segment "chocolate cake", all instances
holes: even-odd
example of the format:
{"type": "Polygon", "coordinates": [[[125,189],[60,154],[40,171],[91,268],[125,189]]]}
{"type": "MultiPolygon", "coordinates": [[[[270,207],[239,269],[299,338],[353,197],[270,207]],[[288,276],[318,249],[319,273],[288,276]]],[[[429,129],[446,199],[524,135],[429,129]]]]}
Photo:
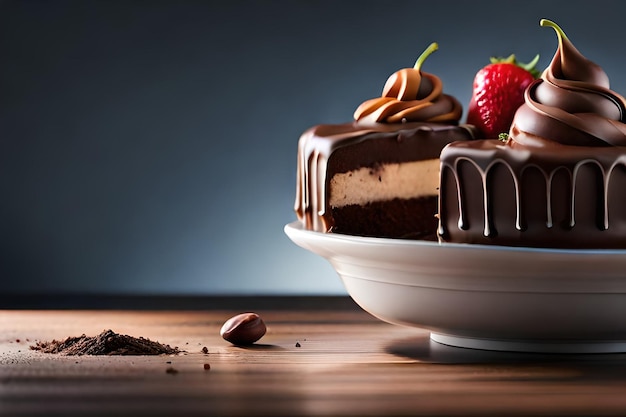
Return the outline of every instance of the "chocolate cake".
{"type": "Polygon", "coordinates": [[[556,24],[544,19],[540,25],[554,28],[559,40],[558,48],[550,64],[541,77],[529,86],[525,94],[525,102],[517,111],[507,139],[503,142],[495,139],[451,144],[444,149],[441,155],[440,227],[438,232],[441,241],[448,242],[554,248],[626,248],[626,199],[623,194],[626,186],[626,100],[610,89],[608,77],[600,67],[585,58],[556,24]]]}
{"type": "Polygon", "coordinates": [[[420,70],[422,61],[437,47],[433,43],[418,60],[414,68],[403,69],[395,73],[387,80],[381,97],[366,101],[356,109],[354,122],[335,125],[319,125],[308,130],[300,137],[298,149],[296,214],[306,229],[327,233],[339,233],[361,236],[436,239],[437,221],[436,217],[439,174],[439,155],[443,147],[452,141],[466,141],[473,137],[473,128],[459,125],[462,107],[458,100],[442,92],[442,82],[438,77],[420,70]]]}

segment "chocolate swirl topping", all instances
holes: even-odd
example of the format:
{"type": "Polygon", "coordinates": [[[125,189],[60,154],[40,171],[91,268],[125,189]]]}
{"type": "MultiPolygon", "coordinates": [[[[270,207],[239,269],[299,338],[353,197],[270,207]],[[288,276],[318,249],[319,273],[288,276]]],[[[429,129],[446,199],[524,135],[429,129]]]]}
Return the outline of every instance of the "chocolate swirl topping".
{"type": "Polygon", "coordinates": [[[542,18],[540,25],[554,28],[558,36],[559,44],[556,52],[549,66],[543,73],[541,77],[530,85],[525,94],[525,102],[517,111],[509,134],[511,147],[517,144],[543,147],[552,144],[558,144],[576,146],[626,146],[626,101],[622,96],[610,89],[608,77],[601,67],[584,57],[574,46],[562,30],[551,21],[542,18]]]}
{"type": "Polygon", "coordinates": [[[396,72],[389,77],[383,89],[381,97],[368,100],[361,104],[354,113],[354,119],[358,121],[364,121],[388,123],[413,122],[458,122],[462,114],[462,107],[456,98],[449,95],[443,94],[443,84],[440,78],[432,74],[420,71],[421,65],[427,56],[439,47],[436,43],[432,43],[417,60],[414,67],[402,69],[396,72]]]}

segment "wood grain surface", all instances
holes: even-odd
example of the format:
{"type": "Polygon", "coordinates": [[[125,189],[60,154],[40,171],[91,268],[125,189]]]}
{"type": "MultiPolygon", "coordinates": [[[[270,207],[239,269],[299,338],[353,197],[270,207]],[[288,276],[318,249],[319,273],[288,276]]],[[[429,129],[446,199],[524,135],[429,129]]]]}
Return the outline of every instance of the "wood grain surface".
{"type": "Polygon", "coordinates": [[[249,347],[236,347],[221,339],[218,329],[230,316],[247,310],[240,299],[228,309],[228,300],[222,301],[218,308],[165,310],[161,309],[64,309],[46,310],[8,309],[0,311],[0,416],[324,416],[328,415],[383,416],[404,415],[449,416],[583,415],[587,416],[626,415],[626,355],[551,355],[500,353],[447,347],[430,341],[428,331],[382,323],[348,301],[333,305],[312,298],[302,307],[265,303],[251,304],[266,322],[269,332],[256,344],[249,347]],[[106,329],[175,346],[185,351],[175,356],[63,356],[32,351],[29,347],[36,342],[82,335],[95,335],[106,329]]]}

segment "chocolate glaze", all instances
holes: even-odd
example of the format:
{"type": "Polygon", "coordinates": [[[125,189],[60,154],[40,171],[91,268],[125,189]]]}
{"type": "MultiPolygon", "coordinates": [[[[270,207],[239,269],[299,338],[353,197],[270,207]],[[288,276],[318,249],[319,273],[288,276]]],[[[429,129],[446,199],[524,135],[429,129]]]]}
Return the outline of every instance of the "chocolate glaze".
{"type": "Polygon", "coordinates": [[[555,28],[559,38],[559,46],[548,68],[525,92],[525,102],[517,111],[506,143],[494,140],[449,145],[441,154],[440,235],[442,241],[523,246],[573,248],[626,248],[626,202],[622,195],[626,181],[626,102],[622,96],[610,90],[607,76],[601,68],[584,57],[560,30],[555,28]]]}
{"type": "Polygon", "coordinates": [[[441,155],[440,227],[438,233],[443,241],[465,243],[561,248],[626,248],[626,200],[623,195],[626,184],[626,152],[612,147],[593,148],[560,145],[548,148],[538,153],[512,147],[497,140],[481,140],[479,141],[453,144],[445,148],[441,155]]]}

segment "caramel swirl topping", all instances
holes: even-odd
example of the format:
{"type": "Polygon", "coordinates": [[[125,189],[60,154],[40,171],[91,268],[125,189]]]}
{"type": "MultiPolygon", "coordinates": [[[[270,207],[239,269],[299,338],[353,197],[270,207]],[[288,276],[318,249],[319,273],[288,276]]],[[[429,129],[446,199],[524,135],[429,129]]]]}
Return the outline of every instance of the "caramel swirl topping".
{"type": "Polygon", "coordinates": [[[421,71],[421,66],[427,57],[439,47],[436,43],[432,43],[417,60],[414,67],[402,69],[396,72],[389,77],[383,89],[382,96],[365,101],[355,110],[354,119],[358,121],[365,120],[376,122],[396,123],[421,121],[422,122],[441,122],[458,123],[462,113],[462,107],[456,98],[449,95],[443,94],[443,85],[441,80],[435,75],[421,71]]]}
{"type": "Polygon", "coordinates": [[[509,135],[512,145],[519,144],[529,146],[546,146],[552,143],[576,146],[626,146],[626,100],[620,95],[610,89],[608,76],[601,67],[584,57],[574,46],[558,25],[546,19],[541,19],[541,26],[552,27],[557,34],[559,43],[557,50],[549,66],[538,80],[529,86],[525,94],[525,103],[517,110],[509,135]]]}

